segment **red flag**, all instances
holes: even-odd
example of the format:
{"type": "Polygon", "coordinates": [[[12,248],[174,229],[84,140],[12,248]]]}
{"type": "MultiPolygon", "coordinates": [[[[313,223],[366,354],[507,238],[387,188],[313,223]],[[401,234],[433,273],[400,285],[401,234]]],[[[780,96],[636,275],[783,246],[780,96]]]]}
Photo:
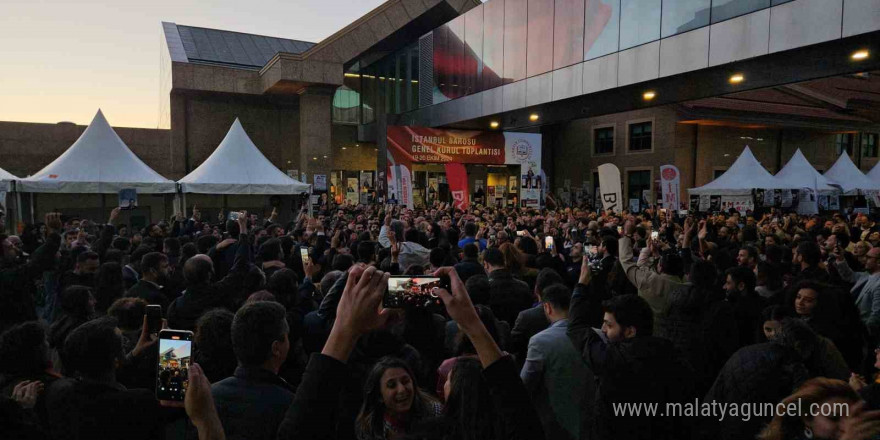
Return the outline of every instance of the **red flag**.
{"type": "Polygon", "coordinates": [[[468,179],[466,170],[464,165],[460,163],[445,163],[445,170],[449,186],[453,199],[453,207],[465,210],[469,207],[468,179]]]}

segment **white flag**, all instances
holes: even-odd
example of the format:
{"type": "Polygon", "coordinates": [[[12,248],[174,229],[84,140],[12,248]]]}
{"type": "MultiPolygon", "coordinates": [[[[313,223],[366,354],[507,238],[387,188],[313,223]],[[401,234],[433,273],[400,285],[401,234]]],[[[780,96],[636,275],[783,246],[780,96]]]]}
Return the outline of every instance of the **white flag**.
{"type": "Polygon", "coordinates": [[[620,171],[614,164],[607,163],[599,166],[598,169],[601,199],[603,205],[603,209],[619,213],[623,210],[620,171]]]}
{"type": "Polygon", "coordinates": [[[668,209],[677,210],[680,208],[680,171],[673,165],[664,165],[660,167],[661,183],[661,190],[663,206],[668,209]]]}

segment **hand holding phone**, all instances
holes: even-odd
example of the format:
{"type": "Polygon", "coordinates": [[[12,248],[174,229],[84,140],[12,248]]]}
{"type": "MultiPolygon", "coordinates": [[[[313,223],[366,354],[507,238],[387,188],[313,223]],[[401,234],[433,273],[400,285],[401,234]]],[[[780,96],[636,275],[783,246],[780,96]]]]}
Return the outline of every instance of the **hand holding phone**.
{"type": "Polygon", "coordinates": [[[302,261],[303,267],[307,266],[309,264],[310,260],[308,249],[304,247],[300,247],[300,253],[302,261]]]}
{"type": "Polygon", "coordinates": [[[554,239],[552,236],[548,236],[546,237],[545,238],[545,248],[549,251],[550,251],[554,250],[555,246],[554,239]]]}
{"type": "Polygon", "coordinates": [[[192,358],[192,345],[193,333],[189,331],[177,330],[162,330],[159,334],[159,352],[156,377],[156,394],[157,398],[163,406],[182,406],[185,398],[186,390],[188,386],[188,376],[192,358]]]}

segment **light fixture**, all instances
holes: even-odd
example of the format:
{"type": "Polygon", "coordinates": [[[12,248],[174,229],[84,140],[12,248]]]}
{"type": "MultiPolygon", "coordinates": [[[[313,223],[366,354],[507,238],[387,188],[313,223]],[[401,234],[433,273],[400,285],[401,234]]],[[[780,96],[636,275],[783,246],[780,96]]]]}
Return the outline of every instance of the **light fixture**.
{"type": "Polygon", "coordinates": [[[862,49],[864,50],[859,50],[855,52],[851,55],[851,59],[853,60],[860,61],[868,58],[869,56],[869,52],[870,51],[862,49]]]}
{"type": "Polygon", "coordinates": [[[644,91],[643,98],[644,100],[649,101],[655,98],[656,94],[654,91],[646,91],[645,93],[644,91]]]}
{"type": "Polygon", "coordinates": [[[313,160],[317,160],[317,157],[313,157],[313,160]]]}
{"type": "Polygon", "coordinates": [[[495,121],[491,121],[490,123],[490,127],[494,129],[499,127],[499,122],[495,121]]]}
{"type": "Polygon", "coordinates": [[[329,157],[325,155],[324,154],[323,158],[326,159],[329,157]]]}
{"type": "Polygon", "coordinates": [[[343,146],[343,147],[340,149],[345,150],[348,148],[343,146]]]}
{"type": "Polygon", "coordinates": [[[738,73],[739,74],[735,74],[730,77],[729,82],[732,84],[738,84],[745,80],[743,75],[738,73]]]}
{"type": "Polygon", "coordinates": [[[534,113],[530,115],[529,118],[530,121],[535,122],[539,120],[539,115],[535,113],[534,113]]]}

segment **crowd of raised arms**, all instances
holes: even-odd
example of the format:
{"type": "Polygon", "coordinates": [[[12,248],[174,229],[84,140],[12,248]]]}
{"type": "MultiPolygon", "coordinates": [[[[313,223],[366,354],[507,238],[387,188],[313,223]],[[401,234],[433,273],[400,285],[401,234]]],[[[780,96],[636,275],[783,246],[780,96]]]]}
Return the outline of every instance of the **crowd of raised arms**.
{"type": "Polygon", "coordinates": [[[551,210],[473,207],[463,211],[439,202],[424,210],[388,205],[323,206],[282,225],[275,210],[266,220],[242,212],[205,219],[196,207],[138,231],[118,222],[118,208],[106,219],[78,219],[51,213],[16,236],[0,235],[0,439],[338,439],[349,440],[432,439],[466,440],[615,439],[873,439],[880,433],[880,226],[872,216],[847,213],[807,216],[779,212],[674,216],[663,210],[615,213],[579,208],[551,210]],[[438,277],[441,281],[429,289],[436,306],[387,307],[389,276],[438,277]],[[669,404],[723,406],[796,403],[801,413],[752,412],[748,417],[717,413],[665,414],[669,404]],[[162,350],[148,316],[161,307],[161,328],[194,332],[191,351],[162,350]],[[178,404],[157,398],[157,380],[186,394],[178,404]],[[844,403],[823,414],[804,414],[810,404],[844,403]],[[656,414],[646,415],[651,404],[659,404],[656,414]]]}

